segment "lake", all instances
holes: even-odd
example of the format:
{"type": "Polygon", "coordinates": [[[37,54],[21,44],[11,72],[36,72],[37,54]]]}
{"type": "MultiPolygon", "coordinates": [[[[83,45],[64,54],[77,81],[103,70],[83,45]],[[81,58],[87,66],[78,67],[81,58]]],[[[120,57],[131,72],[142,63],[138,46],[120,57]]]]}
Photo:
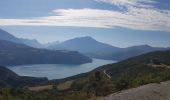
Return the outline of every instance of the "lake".
{"type": "Polygon", "coordinates": [[[19,75],[24,76],[43,77],[47,77],[49,80],[54,79],[59,79],[64,78],[75,75],[82,73],[88,72],[100,66],[112,63],[114,63],[117,61],[105,60],[97,59],[93,59],[93,62],[91,63],[82,64],[78,65],[60,64],[41,64],[29,65],[25,65],[13,66],[7,67],[19,75]]]}

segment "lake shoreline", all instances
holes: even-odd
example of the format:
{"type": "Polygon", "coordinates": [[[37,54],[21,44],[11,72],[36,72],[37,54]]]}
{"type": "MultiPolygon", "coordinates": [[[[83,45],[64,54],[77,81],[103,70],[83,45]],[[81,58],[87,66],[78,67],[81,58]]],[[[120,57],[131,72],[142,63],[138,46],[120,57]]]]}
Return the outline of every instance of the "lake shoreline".
{"type": "Polygon", "coordinates": [[[46,77],[50,80],[56,79],[60,79],[76,75],[83,73],[84,73],[94,70],[94,69],[99,67],[103,65],[111,64],[112,63],[116,63],[116,61],[107,60],[97,59],[93,58],[93,62],[92,63],[80,64],[41,64],[27,65],[11,66],[8,67],[8,68],[16,73],[21,76],[39,77],[46,77]]]}

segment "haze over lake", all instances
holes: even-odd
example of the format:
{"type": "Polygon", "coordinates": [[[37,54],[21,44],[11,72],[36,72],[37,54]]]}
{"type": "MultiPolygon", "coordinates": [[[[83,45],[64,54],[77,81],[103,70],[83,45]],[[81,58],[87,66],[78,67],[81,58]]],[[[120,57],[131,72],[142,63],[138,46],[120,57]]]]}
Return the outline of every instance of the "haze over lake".
{"type": "Polygon", "coordinates": [[[51,80],[52,79],[58,79],[67,77],[75,75],[82,73],[88,72],[100,66],[108,64],[114,63],[117,61],[105,60],[97,59],[93,59],[93,62],[92,63],[88,63],[79,65],[60,64],[44,64],[28,65],[13,66],[7,67],[17,73],[18,75],[25,76],[42,77],[46,77],[51,80]]]}

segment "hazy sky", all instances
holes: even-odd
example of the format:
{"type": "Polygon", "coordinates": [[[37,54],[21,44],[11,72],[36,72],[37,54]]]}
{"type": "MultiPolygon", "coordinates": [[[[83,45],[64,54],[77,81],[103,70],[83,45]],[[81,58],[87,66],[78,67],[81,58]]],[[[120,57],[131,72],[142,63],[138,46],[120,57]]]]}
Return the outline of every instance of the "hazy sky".
{"type": "Polygon", "coordinates": [[[36,39],[42,43],[54,41],[62,41],[76,37],[86,36],[90,36],[102,42],[108,43],[115,46],[122,47],[127,47],[129,46],[146,44],[154,46],[165,47],[170,47],[170,0],[0,0],[0,28],[5,30],[18,37],[33,39],[36,39]]]}

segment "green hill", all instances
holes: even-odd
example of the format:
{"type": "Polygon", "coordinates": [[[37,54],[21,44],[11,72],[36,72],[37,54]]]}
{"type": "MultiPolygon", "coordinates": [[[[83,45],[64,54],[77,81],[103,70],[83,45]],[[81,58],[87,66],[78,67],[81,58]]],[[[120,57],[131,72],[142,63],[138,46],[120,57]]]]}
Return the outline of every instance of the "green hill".
{"type": "Polygon", "coordinates": [[[48,81],[48,79],[46,78],[39,78],[29,77],[23,76],[19,76],[10,70],[5,67],[1,66],[0,67],[0,87],[16,87],[28,85],[35,85],[43,83],[48,81]]]}
{"type": "Polygon", "coordinates": [[[112,81],[117,85],[119,85],[115,87],[119,90],[120,89],[124,89],[138,86],[150,83],[160,82],[163,81],[170,80],[170,51],[162,51],[158,52],[154,52],[146,54],[136,57],[114,64],[104,66],[104,67],[100,69],[105,70],[106,70],[106,73],[110,75],[112,77],[112,81]],[[122,87],[120,86],[123,84],[124,84],[122,87]]]}
{"type": "Polygon", "coordinates": [[[113,64],[106,65],[98,68],[94,70],[91,72],[78,75],[73,77],[67,78],[63,80],[58,80],[62,82],[65,81],[75,80],[70,89],[76,91],[81,91],[80,94],[85,92],[87,99],[89,95],[93,95],[98,96],[103,96],[125,89],[133,88],[136,87],[150,83],[158,83],[164,81],[170,80],[170,51],[157,51],[159,52],[154,52],[146,54],[132,58],[113,64]]]}

